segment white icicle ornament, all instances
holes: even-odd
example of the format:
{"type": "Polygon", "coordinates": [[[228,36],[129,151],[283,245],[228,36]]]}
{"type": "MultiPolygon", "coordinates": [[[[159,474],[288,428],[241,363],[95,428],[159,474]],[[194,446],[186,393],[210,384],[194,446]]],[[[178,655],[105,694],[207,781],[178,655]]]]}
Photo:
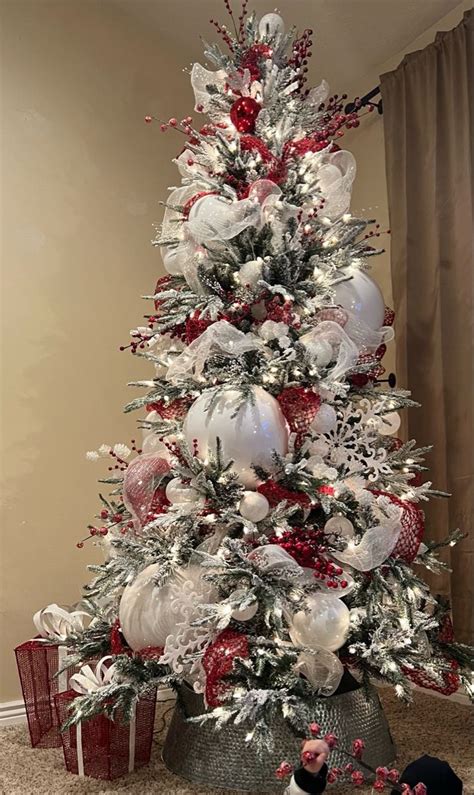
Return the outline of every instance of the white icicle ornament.
{"type": "Polygon", "coordinates": [[[275,469],[273,452],[283,456],[287,453],[289,432],[287,424],[277,400],[260,386],[251,387],[252,399],[243,399],[242,392],[231,387],[221,389],[216,399],[211,402],[212,394],[210,390],[204,392],[192,405],[185,419],[183,430],[188,445],[192,448],[197,439],[197,453],[200,459],[206,461],[209,456],[216,453],[217,439],[220,440],[222,458],[224,462],[233,461],[231,471],[236,473],[240,482],[249,489],[255,488],[258,483],[258,479],[251,465],[258,465],[271,472],[275,469]]]}

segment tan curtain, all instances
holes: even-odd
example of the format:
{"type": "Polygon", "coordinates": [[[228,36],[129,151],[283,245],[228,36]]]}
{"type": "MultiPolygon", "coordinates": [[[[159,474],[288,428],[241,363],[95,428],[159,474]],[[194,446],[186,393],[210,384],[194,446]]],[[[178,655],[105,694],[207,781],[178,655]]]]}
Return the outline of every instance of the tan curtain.
{"type": "Polygon", "coordinates": [[[441,540],[450,529],[459,527],[471,535],[456,547],[445,551],[443,559],[452,567],[452,575],[431,577],[430,583],[436,591],[450,596],[458,641],[472,640],[473,574],[473,363],[473,156],[473,11],[469,11],[456,29],[438,34],[435,42],[423,50],[408,55],[396,70],[381,76],[392,253],[392,272],[397,338],[397,368],[400,385],[407,386],[422,407],[407,412],[405,432],[422,445],[434,444],[434,448],[427,458],[430,479],[436,487],[453,495],[450,500],[432,499],[427,509],[427,538],[441,540]]]}

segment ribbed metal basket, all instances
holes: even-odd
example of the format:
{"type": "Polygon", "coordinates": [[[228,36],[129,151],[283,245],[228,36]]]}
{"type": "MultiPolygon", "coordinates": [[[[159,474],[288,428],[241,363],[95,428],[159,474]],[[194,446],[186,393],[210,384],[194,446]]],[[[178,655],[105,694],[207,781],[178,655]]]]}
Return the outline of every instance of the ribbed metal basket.
{"type": "MultiPolygon", "coordinates": [[[[260,758],[251,744],[245,744],[245,737],[251,726],[230,724],[216,732],[211,721],[202,726],[188,722],[186,718],[202,714],[205,710],[202,697],[184,684],[180,691],[163,750],[163,760],[170,771],[190,781],[211,787],[258,793],[279,793],[284,791],[286,785],[275,778],[275,770],[280,761],[287,760],[293,763],[299,759],[301,740],[294,735],[282,718],[276,719],[273,728],[274,752],[260,758]]],[[[395,757],[396,751],[376,689],[367,690],[359,688],[320,700],[313,719],[320,724],[324,733],[331,731],[335,733],[342,747],[350,750],[353,739],[361,737],[366,743],[365,761],[374,767],[381,765],[390,766],[395,757]]],[[[343,766],[349,760],[336,750],[331,753],[331,766],[343,766]]]]}

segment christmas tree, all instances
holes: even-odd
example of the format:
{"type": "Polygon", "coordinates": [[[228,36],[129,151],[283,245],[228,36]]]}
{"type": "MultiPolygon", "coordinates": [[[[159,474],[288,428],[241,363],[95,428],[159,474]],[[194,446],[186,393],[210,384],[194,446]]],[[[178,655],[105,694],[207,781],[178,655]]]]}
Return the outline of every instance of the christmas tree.
{"type": "MultiPolygon", "coordinates": [[[[237,19],[226,1],[232,27],[212,22],[226,46],[206,45],[204,54],[212,69],[195,64],[190,73],[197,115],[206,114],[205,121],[145,118],[169,134],[179,132],[181,186],[171,190],[156,240],[168,275],[158,280],[145,323],[132,331],[129,349],[155,368],[149,380],[135,382],[141,393],[125,409],[139,411],[144,443],[131,445],[103,446],[89,458],[113,457],[103,481],[110,488],[90,533],[105,548],[107,561],[95,567],[82,604],[94,618],[87,629],[70,635],[67,642],[79,662],[112,653],[115,671],[105,687],[75,699],[71,722],[102,712],[130,714],[137,697],[152,684],[179,687],[184,682],[204,697],[203,721],[252,723],[251,742],[263,750],[271,747],[273,716],[280,714],[296,734],[304,735],[319,699],[336,693],[348,671],[360,683],[383,679],[408,701],[413,682],[447,694],[469,685],[470,649],[454,641],[447,603],[431,594],[420,573],[443,567],[424,527],[423,501],[444,496],[423,479],[425,450],[395,437],[400,424],[398,411],[415,405],[407,391],[387,387],[381,360],[392,334],[393,311],[386,308],[378,286],[367,274],[371,257],[378,254],[379,226],[348,212],[356,162],[339,140],[368,109],[344,110],[346,97],[329,96],[325,81],[312,90],[306,86],[313,31],[285,33],[283,21],[275,12],[258,19],[247,14],[246,0],[237,19]]],[[[456,529],[445,542],[453,545],[462,535],[456,529]]]]}

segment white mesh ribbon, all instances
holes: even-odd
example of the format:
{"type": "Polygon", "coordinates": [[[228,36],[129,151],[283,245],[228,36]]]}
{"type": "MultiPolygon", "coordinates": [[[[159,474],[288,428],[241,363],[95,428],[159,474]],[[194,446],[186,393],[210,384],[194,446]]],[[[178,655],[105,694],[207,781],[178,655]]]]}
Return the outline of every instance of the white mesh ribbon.
{"type": "MultiPolygon", "coordinates": [[[[194,63],[191,72],[191,84],[194,92],[195,100],[195,111],[198,106],[202,106],[202,110],[206,113],[213,109],[212,118],[216,117],[215,109],[212,105],[212,98],[213,94],[208,91],[208,85],[220,93],[224,92],[225,85],[227,81],[227,75],[224,70],[212,71],[205,68],[198,63],[194,63]]],[[[220,112],[218,116],[225,115],[220,112]]]]}
{"type": "Polygon", "coordinates": [[[250,226],[256,226],[259,220],[260,209],[256,202],[247,199],[233,202],[216,195],[207,195],[197,201],[193,208],[186,228],[196,243],[210,243],[231,239],[250,226]]]}
{"type": "Polygon", "coordinates": [[[217,353],[231,357],[237,357],[248,351],[265,347],[263,343],[255,334],[241,332],[225,320],[220,320],[211,325],[176,358],[167,370],[166,379],[171,382],[176,382],[183,378],[191,375],[199,377],[202,373],[207,359],[213,354],[217,353]]]}
{"type": "Polygon", "coordinates": [[[327,343],[332,347],[333,355],[331,360],[333,363],[330,370],[330,378],[335,381],[341,380],[348,371],[352,369],[358,360],[359,352],[357,347],[342,327],[338,323],[328,320],[321,322],[305,335],[303,342],[311,357],[312,349],[317,349],[319,343],[327,343]]]}
{"type": "Polygon", "coordinates": [[[330,696],[337,690],[344,672],[343,666],[336,654],[321,647],[314,650],[314,655],[308,652],[304,652],[299,655],[295,670],[306,677],[311,684],[318,692],[321,696],[330,696]]]}
{"type": "Polygon", "coordinates": [[[284,550],[280,546],[272,544],[268,544],[256,548],[246,556],[256,564],[264,572],[274,572],[281,571],[282,576],[289,577],[299,580],[308,578],[307,572],[284,550]]]}
{"type": "Polygon", "coordinates": [[[367,572],[381,565],[389,556],[395,547],[401,531],[400,519],[387,518],[387,520],[367,530],[359,542],[351,538],[344,550],[332,552],[333,557],[359,571],[367,572]]]}
{"type": "Polygon", "coordinates": [[[317,108],[325,101],[328,96],[329,92],[329,87],[328,83],[323,79],[322,82],[316,87],[310,90],[308,95],[306,98],[306,103],[314,106],[317,108]]]}
{"type": "Polygon", "coordinates": [[[349,209],[351,198],[351,191],[356,172],[356,162],[354,157],[349,151],[341,150],[333,153],[321,153],[319,160],[319,168],[317,174],[319,191],[325,200],[324,214],[331,219],[339,218],[349,209]]]}
{"type": "Polygon", "coordinates": [[[378,330],[373,330],[362,321],[353,313],[347,310],[343,310],[347,313],[347,320],[344,326],[344,331],[356,345],[360,353],[371,352],[376,350],[382,343],[390,341],[394,336],[394,330],[390,327],[383,327],[378,330]]]}

